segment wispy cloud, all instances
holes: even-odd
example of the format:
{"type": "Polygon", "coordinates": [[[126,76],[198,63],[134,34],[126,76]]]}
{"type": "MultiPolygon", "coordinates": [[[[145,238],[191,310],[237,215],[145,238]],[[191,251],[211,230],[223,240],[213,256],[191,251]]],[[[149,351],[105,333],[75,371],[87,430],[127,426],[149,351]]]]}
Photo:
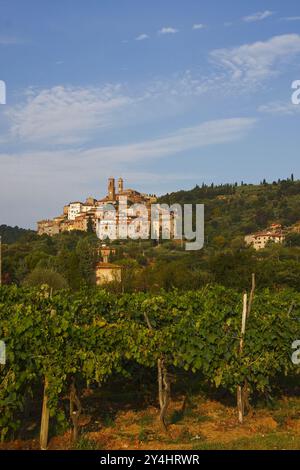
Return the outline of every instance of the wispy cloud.
{"type": "Polygon", "coordinates": [[[219,93],[247,92],[259,86],[267,80],[281,73],[297,54],[300,54],[300,35],[291,34],[274,37],[268,40],[226,49],[218,49],[211,52],[209,56],[212,66],[208,75],[204,76],[190,71],[174,76],[151,81],[140,86],[138,91],[118,84],[95,87],[58,86],[47,89],[29,89],[21,103],[3,110],[2,125],[9,129],[5,134],[7,143],[22,144],[32,144],[41,148],[57,145],[87,144],[97,140],[101,132],[138,124],[155,121],[158,113],[165,118],[181,115],[195,105],[194,97],[201,96],[210,92],[219,93]]]}
{"type": "Polygon", "coordinates": [[[287,64],[300,52],[300,35],[292,34],[290,35],[276,36],[268,40],[226,49],[218,49],[211,52],[209,57],[212,64],[209,75],[205,76],[190,71],[142,84],[138,89],[130,89],[119,84],[94,87],[57,86],[49,89],[29,89],[21,103],[15,106],[4,108],[2,116],[2,126],[5,130],[6,142],[18,145],[31,144],[36,148],[47,148],[61,145],[66,146],[90,144],[97,141],[101,133],[142,123],[155,122],[159,113],[161,119],[181,115],[195,106],[195,98],[211,92],[224,94],[249,92],[285,69],[287,64]]]}
{"type": "Polygon", "coordinates": [[[201,23],[196,23],[198,24],[194,24],[192,28],[194,30],[198,30],[206,28],[206,25],[201,23]]]}
{"type": "Polygon", "coordinates": [[[290,102],[279,101],[275,101],[259,106],[258,109],[259,112],[276,116],[283,116],[292,115],[300,113],[300,106],[294,104],[290,102]]]}
{"type": "MultiPolygon", "coordinates": [[[[172,156],[183,153],[185,174],[191,174],[186,163],[186,151],[199,149],[214,145],[226,144],[237,141],[248,135],[255,125],[256,120],[252,118],[237,117],[232,119],[225,119],[203,122],[190,128],[181,128],[169,134],[156,138],[139,142],[108,146],[96,146],[90,149],[70,148],[65,150],[25,151],[18,153],[0,153],[0,162],[1,166],[0,179],[1,194],[0,203],[0,212],[2,219],[9,223],[16,223],[16,213],[18,217],[17,223],[28,227],[28,222],[57,215],[58,208],[73,198],[83,198],[95,190],[95,195],[101,194],[99,186],[99,177],[103,182],[103,190],[105,186],[105,178],[113,171],[120,173],[123,169],[129,173],[129,168],[138,171],[138,163],[154,161],[158,171],[160,160],[168,157],[172,168],[172,156]],[[20,201],[22,201],[22,209],[20,212],[20,201]]],[[[205,158],[204,154],[199,154],[199,158],[205,158]]]]}
{"type": "Polygon", "coordinates": [[[289,17],[285,17],[281,18],[282,20],[289,21],[300,21],[300,16],[291,16],[289,17]]]}
{"type": "Polygon", "coordinates": [[[96,158],[109,158],[109,161],[128,162],[152,158],[160,158],[177,154],[188,150],[200,148],[207,146],[221,144],[235,141],[241,139],[252,129],[256,122],[254,118],[239,118],[222,119],[204,122],[198,125],[192,127],[180,129],[163,137],[138,143],[117,146],[103,147],[85,151],[85,156],[96,158]]]}
{"type": "Polygon", "coordinates": [[[91,87],[78,87],[58,86],[48,89],[40,90],[28,89],[25,103],[6,109],[5,113],[11,125],[11,137],[26,142],[31,142],[47,144],[68,144],[84,142],[89,137],[91,132],[104,128],[109,128],[114,120],[113,116],[131,102],[130,98],[122,94],[121,85],[107,85],[99,88],[91,87]]]}
{"type": "MultiPolygon", "coordinates": [[[[9,163],[10,157],[17,160],[21,157],[22,161],[26,163],[26,159],[33,159],[40,162],[44,162],[44,167],[47,172],[52,164],[55,166],[55,171],[59,166],[62,172],[69,171],[71,160],[74,168],[89,169],[94,172],[94,168],[89,165],[97,160],[100,165],[109,160],[109,161],[117,164],[134,162],[144,160],[162,158],[170,156],[193,149],[198,149],[209,146],[223,144],[237,141],[246,136],[254,127],[257,122],[256,118],[237,117],[217,120],[206,121],[188,128],[180,128],[163,136],[143,141],[118,145],[106,146],[96,146],[88,149],[78,148],[72,148],[65,150],[48,150],[16,153],[12,154],[6,153],[0,153],[0,158],[1,164],[9,163]]],[[[1,177],[5,178],[5,172],[1,173],[1,177]]]]}
{"type": "Polygon", "coordinates": [[[134,39],[137,41],[142,41],[150,38],[149,37],[147,34],[143,33],[139,35],[134,39]]]}
{"type": "Polygon", "coordinates": [[[288,34],[273,37],[266,41],[262,41],[244,45],[238,47],[226,49],[220,49],[212,51],[210,56],[214,63],[222,67],[223,70],[228,73],[230,78],[236,82],[242,88],[242,84],[250,86],[256,86],[265,80],[279,74],[283,70],[280,65],[289,63],[296,55],[300,54],[300,35],[296,34],[288,34]]]}
{"type": "Polygon", "coordinates": [[[270,17],[274,15],[275,14],[273,11],[267,10],[266,11],[258,12],[252,14],[248,16],[243,17],[243,21],[248,22],[254,22],[261,21],[270,17]]]}
{"type": "Polygon", "coordinates": [[[171,27],[165,27],[161,28],[158,32],[158,34],[162,35],[169,34],[175,34],[179,32],[179,30],[175,28],[171,27]]]}

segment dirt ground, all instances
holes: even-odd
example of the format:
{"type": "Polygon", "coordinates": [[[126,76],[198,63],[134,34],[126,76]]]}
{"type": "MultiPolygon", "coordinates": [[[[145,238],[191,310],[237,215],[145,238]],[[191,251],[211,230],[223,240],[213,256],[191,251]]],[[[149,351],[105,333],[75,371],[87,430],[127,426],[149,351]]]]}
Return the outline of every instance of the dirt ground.
{"type": "MultiPolygon", "coordinates": [[[[50,436],[48,449],[76,449],[80,450],[91,449],[113,450],[152,449],[174,449],[178,450],[197,449],[201,450],[218,449],[300,449],[300,398],[284,398],[278,401],[270,408],[253,408],[245,418],[243,425],[238,424],[236,409],[232,406],[225,405],[217,401],[207,399],[199,396],[192,398],[183,411],[183,397],[173,401],[169,408],[168,417],[168,432],[163,431],[158,418],[158,409],[152,405],[142,409],[124,409],[97,419],[93,414],[92,409],[90,414],[82,415],[80,419],[81,428],[80,437],[77,443],[72,442],[70,430],[58,436],[50,436]]],[[[38,423],[28,424],[27,430],[34,430],[35,436],[29,439],[17,439],[10,442],[0,443],[0,450],[27,450],[39,449],[38,428],[38,423]]]]}
{"type": "MultiPolygon", "coordinates": [[[[50,436],[48,449],[76,449],[80,450],[91,449],[115,450],[150,449],[199,450],[222,449],[300,449],[300,397],[286,398],[277,401],[271,408],[263,408],[257,407],[249,412],[242,425],[238,424],[236,408],[199,396],[191,397],[184,411],[182,407],[184,399],[180,397],[170,405],[168,416],[168,433],[162,430],[158,417],[158,409],[152,405],[142,409],[124,409],[97,419],[92,413],[80,416],[81,428],[80,437],[76,444],[72,442],[70,430],[57,436],[50,436]]],[[[34,438],[18,439],[10,442],[0,443],[0,449],[39,449],[38,430],[38,423],[28,424],[28,430],[35,430],[34,438]]]]}

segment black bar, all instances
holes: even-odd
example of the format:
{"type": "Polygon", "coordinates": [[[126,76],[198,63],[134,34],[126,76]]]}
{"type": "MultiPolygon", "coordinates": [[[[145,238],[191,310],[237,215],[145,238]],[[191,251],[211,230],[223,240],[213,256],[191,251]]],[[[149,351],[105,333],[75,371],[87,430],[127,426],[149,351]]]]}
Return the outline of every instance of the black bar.
{"type": "Polygon", "coordinates": [[[183,466],[187,465],[203,469],[212,464],[223,466],[227,464],[250,465],[260,464],[264,465],[274,463],[278,465],[283,464],[285,467],[290,464],[299,463],[300,454],[299,451],[209,451],[173,450],[163,451],[159,450],[127,451],[108,451],[96,450],[94,451],[0,451],[0,467],[3,469],[5,464],[17,464],[23,467],[28,464],[32,468],[42,468],[48,465],[52,467],[57,464],[67,464],[74,468],[80,468],[84,470],[88,470],[91,468],[99,468],[107,466],[127,468],[136,468],[140,467],[149,468],[148,465],[161,467],[166,465],[183,466]]]}

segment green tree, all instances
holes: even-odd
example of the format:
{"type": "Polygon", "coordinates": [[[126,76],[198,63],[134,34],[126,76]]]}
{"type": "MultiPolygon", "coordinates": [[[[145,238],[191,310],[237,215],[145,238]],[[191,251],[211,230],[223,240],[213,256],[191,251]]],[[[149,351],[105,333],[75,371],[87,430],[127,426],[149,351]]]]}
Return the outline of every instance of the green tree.
{"type": "Polygon", "coordinates": [[[96,265],[98,255],[97,254],[99,242],[95,235],[91,235],[79,240],[76,247],[76,253],[79,262],[78,266],[80,275],[85,283],[88,285],[95,284],[95,263],[96,265]]]}
{"type": "Polygon", "coordinates": [[[285,243],[286,246],[295,246],[299,247],[300,245],[300,233],[291,233],[286,236],[285,243]]]}
{"type": "Polygon", "coordinates": [[[54,290],[59,290],[68,288],[68,284],[65,278],[60,274],[54,271],[49,270],[45,269],[35,268],[31,273],[27,275],[23,283],[26,287],[39,287],[43,285],[47,285],[54,290]]]}
{"type": "Polygon", "coordinates": [[[94,230],[92,218],[89,215],[87,222],[87,233],[90,234],[94,233],[94,230]]]}

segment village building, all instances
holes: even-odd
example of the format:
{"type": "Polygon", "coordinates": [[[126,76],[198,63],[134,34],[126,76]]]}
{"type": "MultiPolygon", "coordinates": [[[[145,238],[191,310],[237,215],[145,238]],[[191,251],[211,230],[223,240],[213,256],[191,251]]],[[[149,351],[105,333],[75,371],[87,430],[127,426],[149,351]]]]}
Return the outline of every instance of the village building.
{"type": "Polygon", "coordinates": [[[281,244],[284,242],[286,234],[281,225],[279,224],[272,224],[269,228],[264,231],[260,231],[253,234],[247,235],[244,239],[246,244],[249,246],[251,245],[256,250],[264,249],[270,242],[273,243],[281,244]]]}
{"type": "Polygon", "coordinates": [[[122,271],[123,267],[112,263],[108,263],[100,262],[96,264],[96,284],[99,285],[104,285],[112,282],[121,283],[122,279],[122,271]]]}
{"type": "Polygon", "coordinates": [[[103,244],[99,249],[99,254],[101,257],[104,263],[108,263],[110,259],[111,255],[115,255],[116,251],[116,249],[106,246],[108,245],[103,244]]]}
{"type": "Polygon", "coordinates": [[[60,232],[59,225],[60,224],[58,224],[52,220],[45,219],[38,222],[37,225],[38,230],[37,230],[39,235],[44,235],[52,236],[59,233],[60,232]]]}
{"type": "Polygon", "coordinates": [[[101,259],[96,265],[95,269],[96,277],[96,285],[102,285],[113,282],[120,283],[122,282],[122,273],[123,267],[119,265],[109,262],[110,256],[115,254],[116,250],[112,248],[105,245],[103,245],[99,248],[99,252],[101,259]]]}
{"type": "MultiPolygon", "coordinates": [[[[92,197],[88,197],[85,202],[78,201],[74,201],[63,207],[63,214],[51,220],[42,220],[37,223],[37,231],[39,235],[45,235],[53,236],[61,232],[77,230],[82,231],[87,231],[89,226],[89,221],[91,221],[93,231],[96,231],[99,224],[102,226],[108,226],[115,223],[116,217],[118,222],[119,218],[118,209],[119,205],[125,202],[130,205],[138,203],[145,204],[150,214],[150,208],[151,204],[156,202],[156,195],[143,194],[133,189],[129,189],[124,188],[124,182],[122,178],[118,178],[116,190],[115,178],[109,177],[108,184],[107,195],[102,199],[98,200],[92,197]],[[116,208],[117,216],[113,212],[109,210],[109,204],[116,208]]],[[[129,224],[138,216],[129,214],[126,218],[125,223],[129,224]]]]}

